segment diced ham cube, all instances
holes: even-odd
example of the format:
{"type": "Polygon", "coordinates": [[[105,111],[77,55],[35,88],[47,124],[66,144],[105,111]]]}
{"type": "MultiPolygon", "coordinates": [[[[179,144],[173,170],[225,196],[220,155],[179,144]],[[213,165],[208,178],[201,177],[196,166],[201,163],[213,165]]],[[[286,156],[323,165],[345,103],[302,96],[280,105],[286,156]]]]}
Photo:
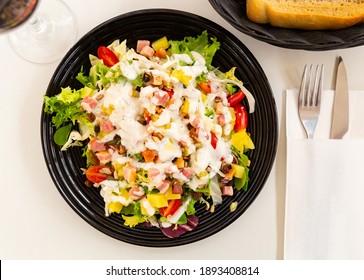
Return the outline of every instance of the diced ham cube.
{"type": "Polygon", "coordinates": [[[138,40],[137,43],[137,52],[140,53],[142,52],[140,51],[142,51],[144,47],[149,46],[150,46],[150,41],[146,40],[138,40]]]}
{"type": "Polygon", "coordinates": [[[98,102],[94,99],[89,97],[90,96],[85,96],[82,101],[81,103],[81,107],[86,111],[89,113],[91,113],[94,108],[96,107],[97,103],[98,102]]]}
{"type": "Polygon", "coordinates": [[[101,142],[97,140],[95,139],[97,138],[92,138],[89,143],[88,145],[89,145],[90,150],[94,152],[98,152],[106,150],[105,143],[101,142]]]}
{"type": "Polygon", "coordinates": [[[153,57],[153,56],[155,52],[153,48],[149,46],[145,46],[141,51],[140,54],[149,58],[153,57]]]}
{"type": "Polygon", "coordinates": [[[135,168],[132,166],[128,165],[123,168],[124,173],[124,177],[125,179],[128,183],[132,183],[135,182],[136,178],[136,168],[135,168]]]}
{"type": "Polygon", "coordinates": [[[105,132],[110,132],[114,130],[115,128],[113,124],[111,123],[113,122],[107,121],[103,122],[100,125],[100,129],[105,132]]]}
{"type": "Polygon", "coordinates": [[[148,170],[148,177],[152,182],[160,173],[160,171],[156,168],[151,168],[149,169],[148,170]]]}
{"type": "Polygon", "coordinates": [[[181,184],[177,182],[174,182],[172,186],[172,193],[175,194],[182,194],[183,192],[183,188],[181,184]]]}
{"type": "Polygon", "coordinates": [[[231,186],[225,186],[221,188],[222,195],[227,196],[232,196],[233,194],[233,187],[231,186]]]}
{"type": "Polygon", "coordinates": [[[97,157],[101,165],[105,165],[107,163],[111,160],[112,156],[108,151],[101,151],[96,153],[96,157],[97,157]]]}
{"type": "Polygon", "coordinates": [[[154,92],[154,95],[152,99],[152,103],[153,103],[158,106],[165,106],[167,102],[170,98],[167,92],[162,90],[159,90],[154,92]]]}
{"type": "Polygon", "coordinates": [[[143,188],[138,186],[139,185],[134,185],[129,191],[130,198],[134,200],[138,200],[143,197],[145,193],[143,188]]]}
{"type": "Polygon", "coordinates": [[[170,181],[166,180],[162,180],[164,181],[159,182],[156,187],[160,192],[162,194],[164,194],[168,189],[170,185],[170,181]]]}
{"type": "Polygon", "coordinates": [[[194,128],[198,128],[199,124],[200,124],[201,120],[200,118],[194,118],[191,123],[191,124],[194,128]]]}
{"type": "Polygon", "coordinates": [[[189,167],[184,168],[182,170],[182,174],[188,179],[190,179],[194,174],[195,173],[193,169],[189,167]]]}

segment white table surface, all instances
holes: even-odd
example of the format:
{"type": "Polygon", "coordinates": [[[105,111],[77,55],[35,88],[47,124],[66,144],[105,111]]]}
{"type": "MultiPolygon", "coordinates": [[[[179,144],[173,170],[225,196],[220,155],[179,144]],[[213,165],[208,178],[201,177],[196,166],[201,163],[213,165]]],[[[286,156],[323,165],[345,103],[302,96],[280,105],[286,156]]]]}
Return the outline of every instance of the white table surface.
{"type": "Polygon", "coordinates": [[[207,0],[131,0],[115,0],[91,1],[65,0],[77,17],[79,27],[78,34],[79,38],[95,26],[115,16],[135,10],[150,8],[170,8],[192,12],[213,20],[237,36],[252,52],[263,68],[271,84],[277,105],[279,124],[279,141],[277,157],[273,168],[264,188],[251,206],[236,222],[213,236],[192,244],[173,248],[148,248],[131,245],[112,238],[100,232],[89,225],[72,210],[58,192],[49,175],[42,154],[40,134],[40,119],[43,95],[58,62],[49,64],[33,64],[22,59],[15,54],[10,45],[5,34],[0,34],[0,60],[1,64],[0,77],[0,117],[1,123],[0,136],[1,158],[0,165],[1,175],[0,198],[0,259],[251,259],[283,259],[286,152],[286,142],[284,110],[285,106],[284,89],[298,87],[304,63],[324,63],[326,68],[325,89],[332,89],[335,60],[339,54],[344,58],[349,78],[349,88],[355,90],[364,90],[364,47],[316,52],[279,48],[257,40],[237,31],[214,10],[207,0]]]}

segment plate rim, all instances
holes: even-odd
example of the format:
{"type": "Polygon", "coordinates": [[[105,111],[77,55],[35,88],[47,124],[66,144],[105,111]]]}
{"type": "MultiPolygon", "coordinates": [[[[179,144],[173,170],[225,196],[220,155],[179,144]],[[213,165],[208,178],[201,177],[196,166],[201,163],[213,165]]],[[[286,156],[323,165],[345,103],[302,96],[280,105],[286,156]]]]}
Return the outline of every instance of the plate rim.
{"type": "MultiPolygon", "coordinates": [[[[273,167],[277,152],[278,138],[278,117],[276,104],[270,84],[262,68],[257,60],[250,51],[238,38],[221,26],[211,20],[189,12],[171,9],[147,9],[143,10],[139,10],[126,13],[113,17],[101,23],[92,29],[79,39],[77,43],[73,46],[59,64],[53,74],[46,91],[47,95],[53,86],[52,82],[60,75],[59,71],[63,68],[65,64],[70,63],[70,58],[69,54],[73,54],[81,44],[83,40],[99,29],[106,26],[111,22],[124,20],[129,18],[147,14],[170,13],[183,16],[207,23],[217,29],[226,31],[229,37],[232,37],[242,48],[244,55],[254,60],[259,71],[263,74],[265,85],[268,88],[275,125],[273,126],[272,133],[275,139],[271,139],[274,148],[271,152],[269,159],[270,164],[266,171],[263,181],[259,187],[254,189],[254,194],[242,212],[234,218],[229,220],[225,227],[227,227],[240,217],[250,206],[257,197],[265,185],[273,167]]],[[[83,213],[73,202],[74,197],[70,197],[57,179],[57,174],[54,174],[52,163],[48,161],[51,156],[47,148],[48,143],[46,137],[48,128],[45,124],[47,117],[43,111],[44,105],[43,103],[41,118],[41,133],[42,149],[47,168],[53,182],[62,196],[70,207],[84,220],[93,227],[98,230],[111,237],[130,244],[148,247],[168,247],[184,245],[193,243],[211,236],[222,230],[223,228],[216,229],[211,233],[201,233],[201,237],[192,241],[182,237],[182,238],[171,239],[173,244],[144,244],[136,242],[127,238],[120,238],[119,233],[114,233],[107,229],[99,226],[99,221],[94,221],[87,216],[91,213],[83,213]]]]}

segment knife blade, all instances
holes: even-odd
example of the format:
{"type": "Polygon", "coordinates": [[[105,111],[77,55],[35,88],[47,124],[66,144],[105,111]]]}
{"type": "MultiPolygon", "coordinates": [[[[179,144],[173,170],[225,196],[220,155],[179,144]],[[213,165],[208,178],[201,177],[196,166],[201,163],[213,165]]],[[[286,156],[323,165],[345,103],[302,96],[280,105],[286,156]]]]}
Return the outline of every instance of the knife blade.
{"type": "Polygon", "coordinates": [[[346,69],[342,57],[339,57],[338,60],[336,82],[336,86],[335,91],[333,108],[331,129],[331,133],[330,138],[333,139],[341,139],[346,133],[348,129],[349,123],[349,106],[348,87],[348,83],[346,69]]]}

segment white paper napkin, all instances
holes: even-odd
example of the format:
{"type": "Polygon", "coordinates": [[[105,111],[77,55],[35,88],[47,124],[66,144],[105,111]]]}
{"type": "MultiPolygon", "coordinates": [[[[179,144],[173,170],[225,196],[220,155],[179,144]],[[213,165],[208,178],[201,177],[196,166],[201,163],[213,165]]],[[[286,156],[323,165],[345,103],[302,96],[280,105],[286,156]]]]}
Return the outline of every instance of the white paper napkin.
{"type": "Polygon", "coordinates": [[[313,140],[306,139],[303,127],[299,119],[297,104],[298,90],[287,90],[286,106],[287,144],[287,161],[285,239],[284,259],[364,259],[364,123],[364,92],[352,91],[349,98],[350,114],[349,130],[345,138],[339,140],[329,139],[333,98],[333,91],[325,91],[322,96],[321,113],[313,140]]]}

